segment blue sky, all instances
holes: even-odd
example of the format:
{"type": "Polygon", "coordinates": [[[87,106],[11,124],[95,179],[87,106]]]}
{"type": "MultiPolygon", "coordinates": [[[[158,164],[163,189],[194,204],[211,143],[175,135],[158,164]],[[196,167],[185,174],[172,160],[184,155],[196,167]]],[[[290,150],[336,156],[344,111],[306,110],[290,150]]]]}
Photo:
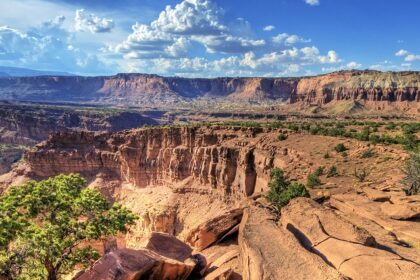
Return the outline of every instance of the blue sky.
{"type": "Polygon", "coordinates": [[[44,70],[64,71],[86,75],[108,75],[120,72],[135,72],[192,77],[240,76],[290,76],[311,75],[346,69],[371,69],[387,71],[420,70],[420,2],[416,0],[245,0],[117,0],[0,0],[0,65],[23,67],[44,70]]]}

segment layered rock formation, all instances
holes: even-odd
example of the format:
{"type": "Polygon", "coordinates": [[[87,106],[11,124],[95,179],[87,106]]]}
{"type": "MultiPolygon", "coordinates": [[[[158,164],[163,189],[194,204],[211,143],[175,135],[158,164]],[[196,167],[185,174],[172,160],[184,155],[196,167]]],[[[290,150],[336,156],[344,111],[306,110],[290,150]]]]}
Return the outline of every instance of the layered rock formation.
{"type": "Polygon", "coordinates": [[[140,127],[146,124],[156,124],[156,121],[139,113],[134,112],[104,109],[51,106],[0,104],[0,143],[8,143],[15,144],[32,145],[48,138],[49,133],[61,131],[78,130],[85,130],[101,132],[113,132],[121,130],[140,127]]]}
{"type": "Polygon", "coordinates": [[[314,104],[321,105],[340,100],[356,100],[367,102],[381,103],[386,102],[397,103],[406,108],[413,107],[420,100],[419,91],[419,72],[413,72],[345,71],[312,77],[296,78],[233,78],[193,79],[142,74],[119,74],[115,76],[103,77],[67,77],[63,76],[31,77],[6,77],[0,78],[0,99],[7,100],[45,101],[56,102],[60,101],[75,102],[98,102],[110,104],[140,105],[151,104],[157,106],[177,106],[176,103],[205,99],[235,100],[235,102],[248,101],[275,101],[302,104],[314,104]]]}
{"type": "Polygon", "coordinates": [[[193,270],[205,279],[400,279],[416,279],[420,277],[419,226],[418,219],[420,200],[418,196],[405,197],[401,184],[401,161],[408,156],[397,147],[369,146],[355,140],[290,133],[285,141],[276,140],[280,130],[262,128],[214,127],[184,127],[141,129],[112,133],[97,134],[84,132],[66,132],[56,134],[26,153],[24,162],[10,173],[0,177],[4,187],[10,183],[15,184],[27,179],[38,179],[62,173],[79,172],[89,179],[90,187],[98,188],[111,200],[116,200],[139,215],[140,219],[131,232],[118,240],[129,249],[120,248],[108,254],[80,279],[115,279],[115,274],[131,277],[146,275],[159,280],[170,271],[181,280],[193,270]],[[324,206],[305,198],[296,199],[283,209],[280,217],[275,215],[262,194],[266,191],[271,169],[276,166],[283,169],[291,181],[302,181],[321,165],[327,167],[336,166],[341,176],[330,178],[322,176],[323,188],[309,190],[313,198],[323,196],[324,206]],[[374,166],[366,183],[356,183],[351,174],[355,165],[359,168],[374,166]],[[342,142],[349,148],[347,158],[334,152],[334,146],[342,142]],[[377,156],[361,159],[360,154],[370,148],[377,156]],[[189,245],[172,240],[170,244],[165,241],[168,236],[175,236],[189,245]],[[192,267],[187,260],[196,252],[200,253],[192,267]],[[164,237],[151,233],[155,231],[165,232],[164,237]],[[330,157],[322,157],[328,152],[330,157]]]}

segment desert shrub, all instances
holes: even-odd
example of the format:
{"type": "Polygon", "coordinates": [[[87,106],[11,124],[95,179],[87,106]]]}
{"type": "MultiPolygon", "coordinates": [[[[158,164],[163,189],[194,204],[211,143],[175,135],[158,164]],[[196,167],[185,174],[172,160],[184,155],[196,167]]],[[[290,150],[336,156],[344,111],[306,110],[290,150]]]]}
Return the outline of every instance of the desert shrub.
{"type": "Polygon", "coordinates": [[[280,134],[279,134],[277,138],[279,141],[283,141],[287,139],[288,137],[288,135],[283,133],[282,133],[280,134]]]}
{"type": "Polygon", "coordinates": [[[311,188],[314,187],[321,185],[321,180],[320,182],[319,176],[316,176],[318,175],[314,173],[310,173],[307,178],[307,186],[311,188]]]}
{"type": "Polygon", "coordinates": [[[323,166],[319,166],[321,167],[318,167],[314,173],[315,175],[319,177],[320,176],[324,174],[325,167],[323,166]]]}
{"type": "Polygon", "coordinates": [[[329,153],[327,152],[326,152],[323,157],[325,158],[323,159],[329,159],[331,157],[329,153]]]}
{"type": "Polygon", "coordinates": [[[409,160],[407,160],[403,169],[405,176],[402,182],[405,186],[405,191],[407,195],[411,195],[418,194],[420,193],[420,154],[418,153],[416,154],[412,154],[409,160]]]}
{"type": "Polygon", "coordinates": [[[327,178],[334,177],[338,176],[339,175],[337,169],[335,165],[334,165],[330,167],[327,173],[327,178]]]}
{"type": "Polygon", "coordinates": [[[364,182],[367,178],[369,176],[370,172],[368,169],[364,168],[359,168],[361,169],[356,168],[353,173],[353,176],[360,182],[364,182]]]}
{"type": "Polygon", "coordinates": [[[385,127],[386,130],[395,130],[397,126],[396,124],[391,122],[392,123],[387,124],[385,127]]]}
{"type": "Polygon", "coordinates": [[[334,149],[335,149],[336,152],[341,153],[346,151],[347,149],[347,147],[342,143],[340,143],[336,145],[334,149]]]}
{"type": "Polygon", "coordinates": [[[372,149],[368,149],[364,151],[363,151],[360,156],[360,158],[370,158],[376,156],[376,152],[372,149]]]}
{"type": "Polygon", "coordinates": [[[267,196],[268,201],[271,203],[274,208],[278,211],[283,207],[287,205],[290,200],[297,197],[309,197],[309,194],[304,185],[295,182],[289,183],[286,179],[282,170],[278,168],[274,168],[271,172],[271,180],[268,185],[270,190],[267,196]]]}

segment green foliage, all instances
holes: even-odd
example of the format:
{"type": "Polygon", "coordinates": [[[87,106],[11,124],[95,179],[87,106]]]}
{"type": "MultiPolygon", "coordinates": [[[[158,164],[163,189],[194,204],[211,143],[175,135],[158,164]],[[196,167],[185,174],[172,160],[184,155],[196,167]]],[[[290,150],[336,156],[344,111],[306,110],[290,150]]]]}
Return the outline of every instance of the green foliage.
{"type": "Polygon", "coordinates": [[[325,167],[323,166],[319,166],[321,167],[318,167],[314,173],[314,175],[319,177],[320,176],[324,174],[325,167]]]}
{"type": "Polygon", "coordinates": [[[76,174],[62,175],[39,182],[31,181],[19,187],[11,187],[0,199],[0,275],[7,279],[59,279],[61,275],[69,272],[77,265],[85,266],[100,256],[92,247],[82,246],[84,242],[92,240],[99,240],[107,236],[113,236],[120,232],[126,233],[130,225],[134,224],[137,217],[128,210],[117,204],[110,205],[97,190],[86,188],[86,180],[76,174]]]}
{"type": "Polygon", "coordinates": [[[353,173],[353,176],[360,182],[364,182],[370,174],[370,171],[368,169],[364,168],[359,168],[361,169],[356,168],[353,173]]]}
{"type": "Polygon", "coordinates": [[[286,206],[291,199],[298,197],[309,197],[309,194],[304,185],[295,182],[289,183],[286,179],[282,170],[278,168],[274,168],[271,172],[271,180],[268,185],[270,189],[269,194],[268,192],[267,198],[276,210],[279,211],[282,207],[286,206]]]}
{"type": "Polygon", "coordinates": [[[335,165],[334,165],[330,167],[327,173],[327,178],[334,177],[338,176],[339,175],[337,169],[335,165]]]}
{"type": "Polygon", "coordinates": [[[361,153],[360,158],[370,158],[376,156],[376,154],[374,150],[372,149],[368,149],[366,150],[365,150],[361,153]]]}
{"type": "Polygon", "coordinates": [[[282,133],[278,135],[278,139],[279,141],[283,141],[287,139],[288,138],[287,134],[284,134],[282,133]]]}
{"type": "Polygon", "coordinates": [[[312,173],[308,175],[307,180],[307,186],[311,188],[317,186],[321,185],[321,182],[318,175],[316,173],[312,173]]]}
{"type": "Polygon", "coordinates": [[[405,174],[405,176],[402,182],[405,186],[405,191],[407,195],[412,195],[419,194],[420,192],[420,154],[416,153],[411,155],[410,159],[406,161],[405,165],[403,170],[405,174]]]}
{"type": "Polygon", "coordinates": [[[347,149],[343,143],[340,143],[336,145],[334,149],[335,149],[336,152],[341,153],[346,151],[347,149]]]}

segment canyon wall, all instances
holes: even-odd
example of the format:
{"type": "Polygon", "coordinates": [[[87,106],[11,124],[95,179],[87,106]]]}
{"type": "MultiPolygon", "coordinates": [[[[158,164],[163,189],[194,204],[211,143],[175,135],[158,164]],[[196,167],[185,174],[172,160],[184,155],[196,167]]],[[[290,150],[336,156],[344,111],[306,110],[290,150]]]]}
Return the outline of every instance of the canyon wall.
{"type": "Polygon", "coordinates": [[[62,107],[34,106],[5,104],[0,106],[0,143],[28,145],[33,145],[43,140],[47,139],[50,133],[61,131],[68,131],[73,129],[94,131],[99,132],[113,132],[121,130],[140,127],[146,124],[152,125],[158,122],[137,112],[104,110],[99,110],[94,108],[88,109],[73,107],[62,107]]]}
{"type": "Polygon", "coordinates": [[[177,103],[209,98],[213,99],[232,100],[236,102],[261,101],[279,101],[283,102],[321,105],[340,100],[354,100],[380,102],[403,103],[407,106],[420,100],[419,92],[420,72],[389,72],[367,71],[341,71],[329,74],[311,77],[293,78],[220,78],[208,79],[200,78],[194,79],[175,77],[163,77],[155,75],[141,74],[121,74],[105,77],[67,77],[63,76],[25,77],[6,77],[0,78],[0,99],[7,100],[43,101],[58,102],[99,102],[105,104],[140,105],[151,104],[159,106],[175,106],[177,103]]]}
{"type": "Polygon", "coordinates": [[[222,194],[228,194],[232,197],[244,197],[252,195],[258,187],[258,192],[266,188],[269,177],[269,172],[273,165],[275,154],[274,150],[267,147],[263,149],[259,148],[261,144],[256,142],[263,128],[243,128],[231,129],[215,128],[179,127],[175,128],[140,129],[109,134],[109,133],[96,135],[89,132],[64,132],[51,135],[48,141],[41,143],[25,154],[25,160],[30,166],[30,177],[41,178],[53,176],[60,173],[80,173],[89,178],[101,173],[119,181],[133,184],[141,188],[157,185],[173,186],[181,182],[185,185],[187,181],[196,186],[206,186],[217,191],[222,194]]]}

